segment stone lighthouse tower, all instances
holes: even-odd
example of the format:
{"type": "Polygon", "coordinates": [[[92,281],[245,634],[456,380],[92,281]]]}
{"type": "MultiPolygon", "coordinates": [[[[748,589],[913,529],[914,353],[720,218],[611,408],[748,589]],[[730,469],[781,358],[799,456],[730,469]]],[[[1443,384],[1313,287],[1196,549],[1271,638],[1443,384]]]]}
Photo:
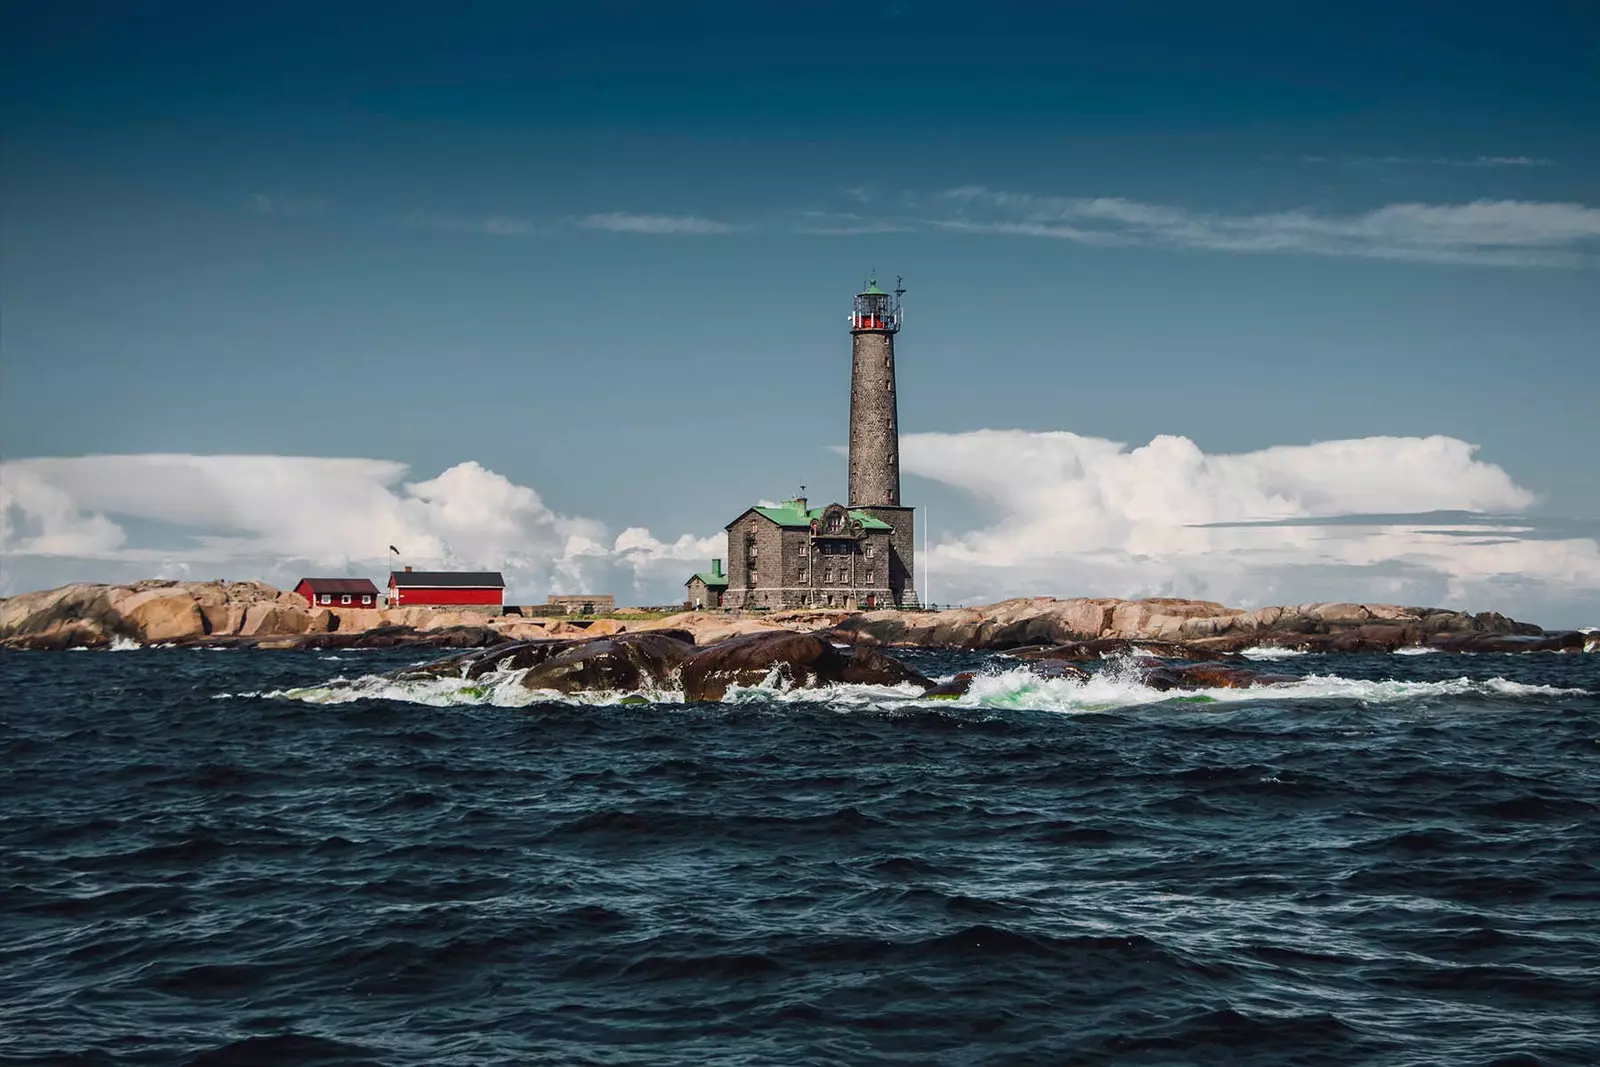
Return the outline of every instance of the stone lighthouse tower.
{"type": "Polygon", "coordinates": [[[915,533],[914,510],[901,504],[895,364],[895,339],[902,322],[901,298],[906,290],[898,286],[892,296],[880,289],[874,278],[855,298],[851,316],[852,364],[847,507],[875,517],[892,527],[888,573],[890,589],[896,606],[915,605],[915,533]]]}

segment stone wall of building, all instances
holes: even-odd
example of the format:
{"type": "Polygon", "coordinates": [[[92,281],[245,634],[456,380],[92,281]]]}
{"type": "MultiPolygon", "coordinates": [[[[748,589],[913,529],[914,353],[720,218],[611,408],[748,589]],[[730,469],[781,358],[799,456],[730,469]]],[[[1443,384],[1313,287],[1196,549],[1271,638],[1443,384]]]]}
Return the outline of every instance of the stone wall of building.
{"type": "Polygon", "coordinates": [[[863,506],[854,508],[892,526],[892,532],[883,535],[888,541],[891,559],[888,581],[894,605],[900,606],[916,602],[915,583],[915,560],[916,542],[915,509],[910,507],[863,506]]]}
{"type": "Polygon", "coordinates": [[[854,508],[871,505],[898,506],[900,502],[897,401],[895,391],[894,334],[886,331],[861,331],[852,334],[853,362],[852,366],[847,506],[854,508]]]}
{"type": "Polygon", "coordinates": [[[713,609],[719,607],[718,596],[723,592],[722,587],[710,587],[698,577],[693,577],[686,584],[686,596],[685,603],[691,607],[697,606],[707,609],[713,609]]]}
{"type": "Polygon", "coordinates": [[[548,594],[546,604],[547,609],[553,613],[582,614],[611,613],[615,611],[615,600],[613,594],[595,594],[591,595],[575,594],[548,594]]]}
{"type": "Polygon", "coordinates": [[[782,529],[775,522],[753,513],[748,513],[731,526],[728,533],[728,571],[729,585],[724,605],[731,607],[785,607],[778,592],[782,585],[779,568],[783,549],[782,529]]]}
{"type": "Polygon", "coordinates": [[[742,608],[855,607],[871,598],[875,607],[896,603],[891,583],[895,572],[893,538],[888,531],[868,531],[862,540],[813,538],[808,528],[782,527],[762,517],[755,518],[755,568],[751,569],[748,515],[729,530],[729,584],[723,607],[742,608]],[[821,547],[827,543],[847,547],[847,552],[829,553],[821,547]]]}

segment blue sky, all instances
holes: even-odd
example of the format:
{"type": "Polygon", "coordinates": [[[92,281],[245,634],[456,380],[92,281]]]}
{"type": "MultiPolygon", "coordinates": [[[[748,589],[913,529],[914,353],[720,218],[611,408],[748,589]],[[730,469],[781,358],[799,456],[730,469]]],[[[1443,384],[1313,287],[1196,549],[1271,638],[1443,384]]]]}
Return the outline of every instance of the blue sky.
{"type": "Polygon", "coordinates": [[[342,566],[377,574],[397,538],[415,558],[506,567],[524,595],[601,582],[642,600],[666,600],[746,502],[843,488],[849,298],[869,269],[907,278],[900,386],[909,501],[929,509],[936,596],[979,601],[1019,592],[1212,595],[1229,600],[1418,599],[1520,612],[1546,624],[1600,622],[1600,421],[1594,417],[1600,325],[1600,16],[1590,4],[1324,4],[1264,15],[1262,5],[890,3],[863,5],[498,5],[6,5],[0,43],[0,424],[6,589],[149,572],[266,574],[342,566]],[[1169,486],[1168,509],[1128,502],[1126,477],[1169,486]],[[1392,444],[1298,454],[1289,476],[1276,450],[1363,439],[1392,444]],[[1268,546],[1240,522],[1290,522],[1268,546]],[[177,491],[173,469],[205,472],[177,491]],[[1463,528],[1455,512],[1495,515],[1463,528]]]}

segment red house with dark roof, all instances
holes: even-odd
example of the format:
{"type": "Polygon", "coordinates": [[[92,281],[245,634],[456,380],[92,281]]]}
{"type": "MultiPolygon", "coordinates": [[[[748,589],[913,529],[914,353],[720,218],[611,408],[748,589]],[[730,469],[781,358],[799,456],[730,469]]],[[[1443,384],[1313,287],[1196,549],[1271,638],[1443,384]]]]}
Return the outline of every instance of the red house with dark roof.
{"type": "Polygon", "coordinates": [[[380,590],[367,578],[302,578],[293,591],[307,600],[310,605],[320,607],[376,608],[380,590]]]}
{"type": "Polygon", "coordinates": [[[425,606],[454,608],[499,614],[503,609],[505,584],[500,572],[419,572],[407,567],[403,572],[391,572],[389,579],[389,602],[391,607],[425,606]]]}

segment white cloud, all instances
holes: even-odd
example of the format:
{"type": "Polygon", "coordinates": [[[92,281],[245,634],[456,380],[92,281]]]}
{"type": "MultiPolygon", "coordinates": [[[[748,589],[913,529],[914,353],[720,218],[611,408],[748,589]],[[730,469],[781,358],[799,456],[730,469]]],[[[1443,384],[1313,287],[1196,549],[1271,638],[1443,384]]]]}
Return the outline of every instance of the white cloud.
{"type": "Polygon", "coordinates": [[[1479,200],[1462,204],[1395,203],[1354,215],[1328,215],[1304,209],[1248,214],[1223,214],[1117,198],[1048,197],[969,186],[946,191],[939,199],[951,213],[928,220],[932,225],[959,231],[1045,237],[1099,245],[1124,244],[1160,245],[1240,252],[1291,252],[1432,262],[1509,266],[1580,266],[1594,263],[1600,244],[1600,210],[1575,203],[1479,200]]]}
{"type": "MultiPolygon", "coordinates": [[[[1591,536],[1540,530],[1530,519],[1485,519],[1427,513],[1517,514],[1535,502],[1501,467],[1477,459],[1475,447],[1457,439],[1377,437],[1213,455],[1183,437],[1161,436],[1138,448],[1065,432],[989,431],[907,435],[902,444],[904,469],[967,492],[980,513],[954,530],[945,512],[933,535],[931,596],[941,602],[986,602],[1014,594],[1198,596],[1244,606],[1312,600],[1381,600],[1502,611],[1548,625],[1600,621],[1600,544],[1591,536]]],[[[414,566],[503,570],[514,602],[538,602],[548,592],[610,592],[637,603],[675,603],[686,575],[726,552],[722,532],[663,540],[638,525],[614,533],[598,520],[556,512],[534,491],[474,462],[462,462],[432,477],[408,480],[405,465],[376,459],[177,454],[25,459],[0,463],[0,588],[13,592],[76,580],[127,580],[147,576],[260,577],[285,587],[307,573],[383,575],[393,543],[414,566]]],[[[730,501],[707,522],[718,524],[746,502],[730,501]]]]}
{"type": "Polygon", "coordinates": [[[721,235],[735,232],[736,227],[717,220],[694,216],[643,215],[617,212],[588,215],[578,220],[578,224],[585,228],[619,232],[658,235],[721,235]]]}
{"type": "Polygon", "coordinates": [[[1463,530],[1420,513],[1446,511],[1504,514],[1528,508],[1535,500],[1502,469],[1474,458],[1475,446],[1450,438],[1374,438],[1277,447],[1237,455],[1208,455],[1184,437],[1162,436],[1139,448],[1065,432],[978,431],[967,434],[913,434],[902,440],[904,470],[966,490],[987,509],[989,522],[980,529],[938,536],[930,561],[936,601],[979,601],[1024,594],[1198,596],[1241,605],[1319,600],[1390,600],[1532,613],[1555,599],[1600,605],[1600,546],[1591,538],[1528,538],[1526,523],[1489,522],[1463,530]],[[1364,525],[1335,521],[1349,515],[1390,516],[1364,525]]]}
{"type": "Polygon", "coordinates": [[[32,588],[31,573],[57,573],[41,561],[73,559],[80,580],[141,574],[228,573],[291,584],[308,570],[381,574],[388,568],[391,543],[410,565],[504,570],[513,596],[540,598],[548,591],[672,592],[670,578],[703,565],[721,540],[686,535],[671,543],[659,542],[645,529],[632,528],[613,538],[600,521],[555,513],[531,490],[473,462],[459,463],[431,479],[403,482],[405,466],[383,460],[265,456],[202,456],[177,454],[30,459],[0,463],[0,545],[4,550],[7,589],[32,588]]]}

